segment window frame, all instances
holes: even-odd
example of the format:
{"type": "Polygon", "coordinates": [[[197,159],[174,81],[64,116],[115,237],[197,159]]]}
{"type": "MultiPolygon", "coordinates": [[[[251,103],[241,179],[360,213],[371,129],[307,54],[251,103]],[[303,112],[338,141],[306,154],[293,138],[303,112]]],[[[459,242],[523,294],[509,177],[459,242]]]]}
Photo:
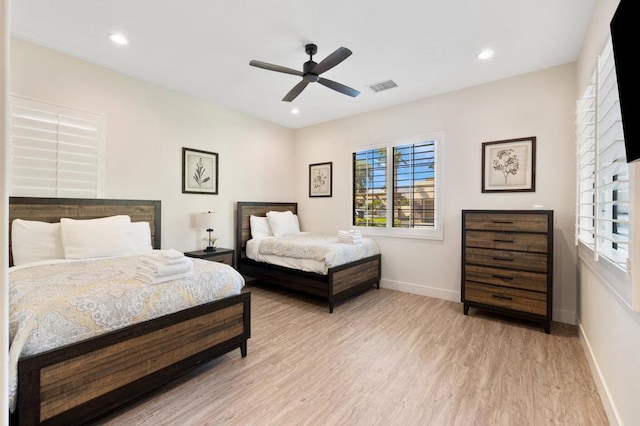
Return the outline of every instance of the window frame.
{"type": "Polygon", "coordinates": [[[576,208],[576,244],[579,256],[623,302],[634,309],[631,261],[635,239],[631,232],[631,226],[635,212],[633,196],[634,182],[633,169],[627,164],[624,149],[624,141],[620,142],[615,130],[622,132],[622,125],[616,117],[614,109],[617,102],[617,88],[611,78],[615,78],[615,63],[612,67],[612,48],[610,38],[599,57],[590,82],[584,93],[577,102],[577,148],[576,163],[577,175],[576,208]],[[593,143],[589,144],[588,137],[584,137],[584,130],[589,126],[594,126],[593,143]],[[593,177],[581,174],[581,169],[593,166],[593,177]],[[593,156],[593,164],[584,160],[587,149],[593,156]],[[590,99],[594,99],[593,110],[584,108],[590,99]],[[593,225],[584,227],[582,220],[592,221],[593,225]],[[588,214],[582,206],[592,207],[592,214],[588,214]],[[627,198],[619,196],[622,189],[626,194],[627,198]],[[616,236],[622,236],[623,243],[616,240],[616,236]]]}
{"type": "Polygon", "coordinates": [[[392,140],[387,142],[357,146],[352,149],[352,162],[351,185],[352,189],[351,216],[352,228],[365,235],[380,237],[388,237],[435,240],[443,240],[444,236],[442,221],[440,196],[442,184],[441,170],[442,149],[444,138],[444,132],[435,132],[418,136],[392,140]],[[424,142],[434,141],[434,226],[422,228],[407,228],[393,227],[393,200],[394,192],[393,147],[424,143],[424,142]],[[386,227],[366,226],[359,226],[354,224],[355,202],[355,187],[353,155],[363,151],[380,149],[386,147],[386,188],[387,202],[386,227]]]}

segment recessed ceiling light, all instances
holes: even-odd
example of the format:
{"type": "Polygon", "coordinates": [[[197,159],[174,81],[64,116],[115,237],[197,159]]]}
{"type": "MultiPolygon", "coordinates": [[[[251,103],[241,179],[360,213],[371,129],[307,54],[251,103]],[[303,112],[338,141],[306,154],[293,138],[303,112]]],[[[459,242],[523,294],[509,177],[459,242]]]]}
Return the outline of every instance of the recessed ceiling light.
{"type": "Polygon", "coordinates": [[[300,110],[297,108],[293,108],[290,112],[295,115],[300,113],[300,110]]]}
{"type": "Polygon", "coordinates": [[[494,51],[490,49],[483,49],[477,56],[477,58],[483,60],[487,60],[494,56],[494,51]]]}
{"type": "Polygon", "coordinates": [[[129,42],[125,35],[124,35],[120,33],[113,33],[109,34],[109,39],[113,42],[119,45],[127,45],[129,42]]]}

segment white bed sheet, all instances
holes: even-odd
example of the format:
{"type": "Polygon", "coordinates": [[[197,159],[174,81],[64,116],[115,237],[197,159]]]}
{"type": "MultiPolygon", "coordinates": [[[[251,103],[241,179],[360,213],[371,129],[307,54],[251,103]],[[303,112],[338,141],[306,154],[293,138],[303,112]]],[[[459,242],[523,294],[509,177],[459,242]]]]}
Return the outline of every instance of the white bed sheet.
{"type": "MultiPolygon", "coordinates": [[[[271,254],[265,254],[260,252],[260,244],[264,241],[270,239],[277,239],[277,237],[265,237],[253,238],[247,241],[245,250],[247,258],[257,261],[298,270],[326,275],[329,268],[341,265],[361,258],[365,258],[379,253],[379,249],[376,243],[372,239],[364,237],[362,243],[358,244],[345,244],[339,242],[337,236],[302,232],[298,236],[310,238],[310,244],[314,244],[314,239],[324,247],[329,249],[333,246],[341,251],[350,250],[349,257],[339,256],[328,256],[321,260],[317,259],[275,255],[271,254]]],[[[294,236],[280,237],[280,240],[296,238],[294,236]]]]}
{"type": "Polygon", "coordinates": [[[311,259],[302,259],[270,255],[264,255],[259,253],[259,248],[260,240],[267,238],[275,238],[273,237],[259,237],[247,241],[246,248],[246,254],[248,258],[257,261],[285,267],[299,270],[307,272],[311,272],[326,275],[328,269],[324,261],[319,261],[311,259]]]}

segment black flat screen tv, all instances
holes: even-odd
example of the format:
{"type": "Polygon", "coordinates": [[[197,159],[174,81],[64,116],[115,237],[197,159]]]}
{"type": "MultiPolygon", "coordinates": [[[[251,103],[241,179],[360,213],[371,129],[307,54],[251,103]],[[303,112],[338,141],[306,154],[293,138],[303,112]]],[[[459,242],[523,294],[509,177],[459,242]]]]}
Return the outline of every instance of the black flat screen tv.
{"type": "Polygon", "coordinates": [[[640,49],[637,39],[638,18],[637,14],[638,0],[621,0],[611,21],[610,26],[618,88],[627,160],[629,163],[640,159],[640,108],[638,104],[640,100],[638,86],[640,79],[639,69],[634,63],[638,61],[640,49]]]}

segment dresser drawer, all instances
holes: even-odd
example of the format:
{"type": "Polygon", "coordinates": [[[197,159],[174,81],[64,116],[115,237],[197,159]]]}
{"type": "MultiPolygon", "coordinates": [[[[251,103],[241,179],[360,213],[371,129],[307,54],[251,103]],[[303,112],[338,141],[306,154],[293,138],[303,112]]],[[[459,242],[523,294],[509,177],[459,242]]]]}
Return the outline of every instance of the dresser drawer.
{"type": "Polygon", "coordinates": [[[503,232],[466,231],[466,247],[484,248],[506,250],[546,253],[548,249],[547,234],[541,234],[515,233],[503,232]]]}
{"type": "Polygon", "coordinates": [[[465,300],[478,303],[539,315],[547,316],[547,298],[546,294],[495,286],[467,282],[465,285],[465,300]]]}
{"type": "Polygon", "coordinates": [[[544,253],[530,253],[514,251],[475,248],[465,248],[465,263],[470,264],[493,266],[536,272],[546,273],[547,269],[547,255],[544,253]]]}
{"type": "Polygon", "coordinates": [[[546,274],[523,271],[502,269],[484,266],[470,265],[466,265],[465,270],[465,277],[466,281],[471,281],[515,288],[519,289],[543,292],[547,292],[547,278],[546,274]]]}
{"type": "Polygon", "coordinates": [[[470,230],[487,230],[504,231],[527,232],[539,232],[546,233],[548,229],[548,220],[546,215],[532,213],[528,214],[488,213],[467,213],[465,216],[465,229],[470,230]]]}

